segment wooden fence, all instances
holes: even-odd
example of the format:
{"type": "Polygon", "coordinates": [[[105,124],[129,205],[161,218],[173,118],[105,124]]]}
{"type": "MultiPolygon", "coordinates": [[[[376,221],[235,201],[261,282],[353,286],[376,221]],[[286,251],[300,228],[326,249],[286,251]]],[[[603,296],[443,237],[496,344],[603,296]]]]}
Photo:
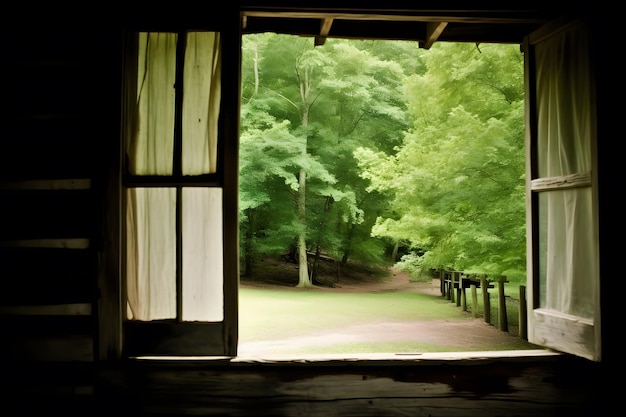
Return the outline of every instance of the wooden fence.
{"type": "MultiPolygon", "coordinates": [[[[505,297],[504,286],[508,281],[505,276],[500,276],[494,280],[488,279],[486,275],[468,275],[460,271],[439,269],[441,295],[454,303],[464,311],[468,311],[467,298],[467,290],[470,289],[471,299],[471,310],[474,317],[479,317],[478,304],[478,293],[477,289],[482,288],[483,313],[485,323],[491,324],[491,303],[489,289],[493,288],[497,288],[498,294],[498,329],[508,332],[508,320],[505,297]]],[[[519,334],[522,339],[527,340],[526,308],[525,286],[520,286],[519,327],[519,334]]]]}

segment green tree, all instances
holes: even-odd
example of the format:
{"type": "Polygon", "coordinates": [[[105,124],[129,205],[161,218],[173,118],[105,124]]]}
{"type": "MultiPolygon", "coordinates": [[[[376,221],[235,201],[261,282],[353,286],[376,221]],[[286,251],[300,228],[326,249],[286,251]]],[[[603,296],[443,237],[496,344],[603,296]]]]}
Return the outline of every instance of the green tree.
{"type": "Polygon", "coordinates": [[[355,154],[363,171],[361,175],[370,181],[370,189],[393,194],[392,210],[396,216],[380,216],[372,230],[373,235],[410,242],[414,255],[406,261],[422,269],[445,267],[475,273],[523,277],[525,268],[524,166],[524,123],[523,58],[517,45],[500,45],[444,44],[440,43],[423,55],[427,70],[408,79],[406,86],[406,98],[414,123],[397,152],[392,155],[362,147],[355,154]]]}
{"type": "Polygon", "coordinates": [[[396,62],[381,60],[345,41],[328,42],[324,47],[313,47],[313,40],[271,34],[244,36],[244,59],[242,63],[242,117],[240,187],[243,253],[246,260],[246,271],[251,272],[255,251],[271,249],[256,238],[262,235],[266,242],[289,242],[299,256],[299,286],[311,285],[306,256],[308,250],[323,251],[346,262],[350,254],[372,259],[382,252],[381,240],[370,236],[371,227],[386,201],[382,198],[366,192],[367,181],[360,177],[352,152],[358,146],[366,145],[390,151],[401,142],[401,133],[408,125],[401,90],[405,74],[396,62]],[[282,209],[281,224],[276,223],[275,213],[282,209]],[[285,213],[284,206],[296,207],[291,215],[285,213]],[[286,189],[292,201],[287,205],[286,189]]]}

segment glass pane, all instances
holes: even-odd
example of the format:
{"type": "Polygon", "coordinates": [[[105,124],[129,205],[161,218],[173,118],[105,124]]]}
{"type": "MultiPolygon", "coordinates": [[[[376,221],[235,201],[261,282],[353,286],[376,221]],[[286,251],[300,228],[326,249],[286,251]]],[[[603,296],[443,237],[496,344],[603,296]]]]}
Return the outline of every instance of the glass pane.
{"type": "Polygon", "coordinates": [[[593,319],[596,287],[594,283],[597,269],[597,260],[595,249],[595,240],[593,233],[592,198],[591,187],[545,192],[539,194],[539,215],[540,307],[550,309],[585,318],[593,319]]]}
{"type": "Polygon", "coordinates": [[[183,216],[183,281],[182,285],[183,297],[183,307],[182,320],[187,321],[223,321],[223,281],[222,188],[184,188],[182,196],[183,216]]]}
{"type": "Polygon", "coordinates": [[[171,319],[176,317],[176,233],[175,224],[176,202],[176,190],[172,188],[127,188],[127,228],[126,233],[127,259],[127,311],[129,319],[140,320],[171,319]]]}
{"type": "Polygon", "coordinates": [[[182,163],[184,175],[198,175],[216,172],[218,125],[221,91],[221,65],[220,34],[215,32],[192,32],[187,34],[187,44],[185,52],[183,110],[183,146],[182,163]]]}
{"type": "Polygon", "coordinates": [[[137,96],[136,121],[127,151],[128,155],[128,168],[130,173],[136,175],[171,175],[173,171],[174,119],[175,99],[176,53],[177,33],[139,33],[137,96]]]}
{"type": "Polygon", "coordinates": [[[553,177],[579,173],[585,173],[591,171],[591,124],[589,70],[587,51],[587,35],[585,30],[569,31],[549,39],[536,46],[537,78],[538,147],[537,156],[539,177],[553,177]]]}

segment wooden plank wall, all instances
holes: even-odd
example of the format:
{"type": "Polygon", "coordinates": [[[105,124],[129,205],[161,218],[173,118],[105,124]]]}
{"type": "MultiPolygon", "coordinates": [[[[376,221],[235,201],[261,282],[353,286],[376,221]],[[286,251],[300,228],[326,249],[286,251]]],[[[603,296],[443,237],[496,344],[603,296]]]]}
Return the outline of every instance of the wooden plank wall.
{"type": "Polygon", "coordinates": [[[23,405],[47,403],[47,398],[61,398],[70,403],[92,397],[94,360],[98,352],[98,261],[102,238],[103,176],[119,135],[119,80],[114,76],[120,71],[119,48],[115,41],[118,31],[95,30],[86,23],[69,26],[48,17],[44,11],[38,18],[36,13],[16,14],[11,17],[20,30],[7,31],[0,42],[2,53],[1,77],[3,111],[0,126],[0,324],[3,335],[0,345],[0,356],[5,365],[2,380],[3,398],[24,398],[23,405]],[[31,379],[28,383],[22,378],[25,373],[31,379]]]}

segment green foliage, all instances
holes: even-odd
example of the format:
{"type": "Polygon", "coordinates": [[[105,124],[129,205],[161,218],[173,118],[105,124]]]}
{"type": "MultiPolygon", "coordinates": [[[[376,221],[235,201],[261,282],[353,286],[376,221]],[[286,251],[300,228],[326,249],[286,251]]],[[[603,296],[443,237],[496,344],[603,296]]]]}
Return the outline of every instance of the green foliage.
{"type": "Polygon", "coordinates": [[[301,232],[306,235],[308,249],[313,251],[318,247],[326,254],[344,260],[350,259],[382,263],[386,242],[369,234],[376,217],[388,204],[384,197],[366,192],[367,181],[361,178],[353,153],[357,146],[366,145],[389,151],[401,143],[402,133],[409,125],[401,89],[406,76],[401,65],[392,60],[381,60],[363,47],[370,44],[331,40],[322,47],[314,47],[311,39],[271,34],[245,36],[243,44],[240,167],[240,207],[242,254],[249,257],[262,253],[283,253],[293,247],[295,239],[301,232]],[[300,189],[298,173],[306,172],[306,217],[304,225],[298,215],[296,203],[300,189]]]}
{"type": "Polygon", "coordinates": [[[309,250],[319,250],[336,258],[382,263],[393,242],[404,242],[412,252],[398,265],[415,274],[443,266],[471,273],[508,276],[517,279],[525,276],[524,123],[523,57],[516,45],[436,44],[426,52],[410,42],[328,40],[324,46],[314,47],[311,39],[272,34],[246,35],[243,42],[240,168],[240,207],[242,254],[252,259],[257,253],[284,253],[294,247],[297,236],[304,233],[309,250]],[[306,218],[298,215],[299,172],[306,172],[306,218]]]}
{"type": "Polygon", "coordinates": [[[479,49],[471,44],[441,44],[423,56],[428,69],[424,74],[411,76],[407,81],[406,98],[415,123],[393,155],[360,147],[354,154],[363,170],[362,177],[370,181],[369,190],[392,194],[391,207],[395,216],[380,216],[372,230],[373,235],[408,241],[421,255],[405,258],[400,266],[417,276],[422,271],[444,266],[470,273],[523,276],[525,268],[524,131],[523,60],[518,48],[508,45],[487,45],[479,49]]]}

